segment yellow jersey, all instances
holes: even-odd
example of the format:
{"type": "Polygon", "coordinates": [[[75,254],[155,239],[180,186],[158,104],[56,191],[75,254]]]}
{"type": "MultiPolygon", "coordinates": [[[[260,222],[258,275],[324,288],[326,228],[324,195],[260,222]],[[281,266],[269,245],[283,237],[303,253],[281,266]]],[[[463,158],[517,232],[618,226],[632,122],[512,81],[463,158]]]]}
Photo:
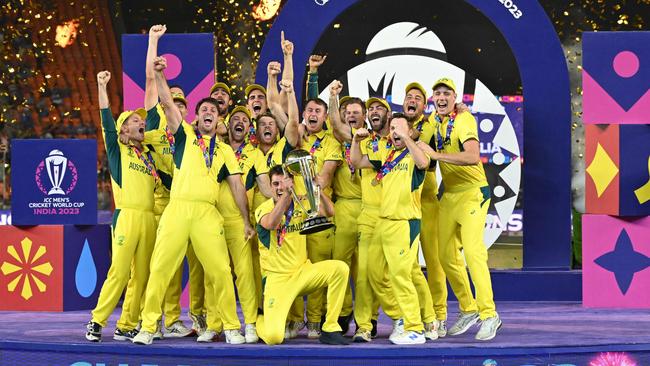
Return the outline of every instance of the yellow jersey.
{"type": "MultiPolygon", "coordinates": [[[[382,192],[381,185],[374,185],[372,184],[377,172],[373,169],[362,169],[360,173],[361,177],[362,207],[379,208],[382,200],[381,197],[382,192]]],[[[362,155],[366,155],[370,161],[381,161],[382,151],[389,149],[391,145],[388,137],[381,137],[377,132],[371,132],[371,135],[360,143],[360,148],[362,155]]]]}
{"type": "MultiPolygon", "coordinates": [[[[235,156],[242,174],[241,178],[249,200],[249,207],[252,207],[254,189],[256,186],[256,179],[258,175],[268,173],[268,169],[263,155],[261,151],[248,142],[245,141],[240,147],[234,151],[235,156]]],[[[218,209],[224,218],[241,216],[240,212],[233,195],[228,182],[224,180],[220,183],[219,198],[219,204],[218,209]]]]}
{"type": "Polygon", "coordinates": [[[349,161],[350,144],[348,142],[341,144],[341,155],[343,159],[343,163],[337,167],[333,181],[333,190],[335,198],[354,199],[361,199],[362,194],[361,187],[361,180],[360,171],[352,167],[349,161]]]}
{"type": "Polygon", "coordinates": [[[109,108],[105,108],[100,111],[102,126],[102,134],[106,148],[114,200],[116,209],[129,208],[152,212],[154,204],[154,198],[153,194],[156,183],[153,174],[157,174],[154,157],[145,145],[140,153],[134,146],[120,143],[115,121],[109,108]]]}
{"type": "MultiPolygon", "coordinates": [[[[448,138],[449,117],[447,116],[442,119],[442,123],[437,123],[436,128],[436,135],[431,145],[437,148],[439,153],[458,153],[463,151],[463,143],[472,139],[479,141],[478,134],[477,123],[474,117],[468,112],[462,112],[456,116],[448,138]],[[442,149],[437,147],[442,141],[442,149]]],[[[471,188],[487,186],[488,185],[482,162],[479,161],[477,164],[469,166],[462,166],[443,162],[439,162],[445,191],[454,192],[460,192],[471,188]]]]}
{"type": "MultiPolygon", "coordinates": [[[[301,149],[310,153],[315,160],[315,165],[314,169],[316,174],[320,173],[326,161],[334,161],[338,163],[342,160],[341,148],[340,144],[333,135],[325,130],[323,130],[315,134],[310,134],[308,137],[307,142],[303,142],[301,149]]],[[[301,180],[297,179],[294,183],[298,192],[304,192],[305,188],[301,180]]],[[[332,198],[332,188],[328,187],[324,192],[328,197],[332,198]]]]}
{"type": "Polygon", "coordinates": [[[258,237],[260,255],[261,267],[263,273],[282,273],[280,274],[292,273],[307,261],[306,235],[301,235],[300,231],[307,216],[306,212],[295,202],[283,216],[278,228],[272,230],[268,230],[262,227],[259,223],[263,217],[271,212],[276,204],[272,198],[261,204],[255,212],[256,226],[258,237]],[[291,214],[287,223],[287,216],[290,212],[291,214]]]}
{"type": "Polygon", "coordinates": [[[171,199],[205,202],[213,205],[218,202],[219,194],[219,183],[225,180],[227,176],[242,173],[232,148],[226,144],[208,136],[201,136],[200,140],[192,126],[183,122],[175,134],[175,146],[174,161],[175,165],[174,180],[171,191],[171,199]]]}
{"type": "Polygon", "coordinates": [[[391,163],[392,167],[389,172],[384,172],[383,178],[380,180],[381,192],[380,217],[395,220],[409,220],[421,218],[421,190],[425,175],[425,171],[417,168],[410,152],[405,148],[399,150],[392,146],[390,148],[381,150],[380,156],[382,160],[370,160],[378,172],[383,172],[385,167],[391,163]]]}

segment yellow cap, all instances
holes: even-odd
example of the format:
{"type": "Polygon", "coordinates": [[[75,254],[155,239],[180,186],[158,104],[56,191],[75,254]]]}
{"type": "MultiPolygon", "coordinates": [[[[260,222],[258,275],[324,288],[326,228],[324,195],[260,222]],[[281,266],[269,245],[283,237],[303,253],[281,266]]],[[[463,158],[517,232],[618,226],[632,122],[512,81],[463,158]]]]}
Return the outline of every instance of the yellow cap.
{"type": "Polygon", "coordinates": [[[146,120],[147,114],[146,110],[143,108],[138,108],[138,109],[131,111],[125,111],[120,114],[116,122],[116,129],[118,134],[119,134],[122,126],[127,119],[134,114],[138,114],[143,120],[146,120]]]}
{"type": "Polygon", "coordinates": [[[353,97],[348,96],[344,96],[339,99],[339,106],[341,106],[346,102],[352,98],[353,97]]]}
{"type": "Polygon", "coordinates": [[[253,90],[259,90],[265,95],[267,94],[266,89],[262,86],[258,84],[250,84],[252,85],[248,85],[245,89],[245,95],[247,99],[249,95],[253,90]]]}
{"type": "Polygon", "coordinates": [[[229,117],[234,115],[235,113],[240,112],[244,113],[251,121],[252,117],[251,113],[248,109],[247,107],[239,105],[234,108],[233,109],[229,114],[229,117]]]}
{"type": "Polygon", "coordinates": [[[217,82],[211,87],[210,92],[210,96],[214,93],[216,89],[221,88],[225,90],[228,95],[231,95],[231,91],[229,86],[223,82],[217,82]]]}
{"type": "Polygon", "coordinates": [[[438,79],[434,84],[432,88],[434,91],[438,86],[443,85],[447,87],[456,93],[456,89],[454,81],[451,79],[444,77],[445,78],[438,79]]]}
{"type": "Polygon", "coordinates": [[[420,83],[416,82],[412,82],[408,84],[405,89],[405,94],[409,92],[411,90],[415,88],[422,92],[422,95],[423,93],[425,99],[427,99],[427,94],[425,89],[420,83]]]}
{"type": "Polygon", "coordinates": [[[178,101],[182,102],[185,106],[187,109],[188,104],[187,100],[185,98],[182,94],[178,93],[172,93],[172,97],[173,101],[178,101]]]}
{"type": "Polygon", "coordinates": [[[391,108],[387,101],[385,99],[376,97],[372,97],[365,101],[366,108],[369,109],[372,104],[376,102],[378,102],[387,108],[388,112],[391,112],[391,108]]]}

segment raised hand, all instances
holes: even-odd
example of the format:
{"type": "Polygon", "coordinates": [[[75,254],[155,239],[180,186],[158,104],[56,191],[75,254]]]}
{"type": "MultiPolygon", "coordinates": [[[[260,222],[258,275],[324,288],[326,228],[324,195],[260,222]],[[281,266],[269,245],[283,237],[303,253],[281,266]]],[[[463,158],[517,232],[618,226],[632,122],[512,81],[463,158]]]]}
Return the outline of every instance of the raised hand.
{"type": "Polygon", "coordinates": [[[401,138],[405,138],[410,137],[408,124],[406,120],[399,120],[396,122],[390,122],[394,125],[394,129],[393,131],[397,136],[401,138]]]}
{"type": "Polygon", "coordinates": [[[293,85],[291,81],[284,79],[280,81],[280,86],[283,91],[288,94],[293,93],[293,85]]]}
{"type": "Polygon", "coordinates": [[[280,74],[281,70],[281,66],[279,62],[275,61],[271,61],[267,66],[267,72],[269,76],[276,76],[280,74]]]}
{"type": "Polygon", "coordinates": [[[321,65],[325,62],[327,56],[315,55],[311,55],[309,58],[309,66],[310,72],[316,72],[321,65]]]}
{"type": "Polygon", "coordinates": [[[286,56],[292,55],[294,50],[294,46],[292,42],[288,40],[286,40],[284,35],[284,31],[281,31],[281,45],[283,53],[286,56]]]}
{"type": "Polygon", "coordinates": [[[102,71],[97,74],[97,78],[98,84],[99,86],[103,86],[105,87],[108,83],[111,77],[111,75],[109,71],[102,71]]]}
{"type": "Polygon", "coordinates": [[[154,70],[157,71],[163,71],[167,66],[166,60],[164,57],[160,56],[154,59],[154,70]]]}
{"type": "Polygon", "coordinates": [[[159,39],[166,31],[166,25],[162,25],[158,24],[157,25],[153,25],[150,29],[149,34],[150,38],[159,39]]]}
{"type": "Polygon", "coordinates": [[[337,80],[334,80],[331,85],[330,88],[330,96],[335,96],[339,95],[341,91],[343,86],[341,82],[337,80]]]}
{"type": "Polygon", "coordinates": [[[354,140],[358,142],[359,142],[366,138],[370,135],[369,131],[365,128],[361,128],[357,130],[354,136],[354,140]]]}

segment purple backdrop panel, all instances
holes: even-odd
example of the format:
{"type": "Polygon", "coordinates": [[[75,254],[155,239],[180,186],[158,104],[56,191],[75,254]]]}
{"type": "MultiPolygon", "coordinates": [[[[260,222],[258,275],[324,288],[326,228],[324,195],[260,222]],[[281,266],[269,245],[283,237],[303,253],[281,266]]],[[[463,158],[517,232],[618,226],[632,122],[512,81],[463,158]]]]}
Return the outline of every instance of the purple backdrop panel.
{"type": "Polygon", "coordinates": [[[650,308],[650,241],[650,217],[645,217],[633,219],[625,219],[602,215],[583,215],[583,305],[587,307],[607,307],[650,308]]]}
{"type": "Polygon", "coordinates": [[[584,32],[583,37],[583,118],[585,124],[650,124],[650,61],[650,32],[584,32]]]}
{"type": "Polygon", "coordinates": [[[100,290],[105,280],[111,261],[110,251],[111,247],[111,233],[109,225],[76,226],[68,225],[64,227],[64,248],[63,299],[63,311],[93,309],[96,305],[100,290]]]}
{"type": "Polygon", "coordinates": [[[620,198],[620,216],[645,216],[650,215],[650,125],[627,125],[620,128],[620,198]]]}
{"type": "MultiPolygon", "coordinates": [[[[194,118],[194,106],[201,99],[209,95],[209,91],[214,82],[215,69],[214,35],[209,33],[200,33],[198,34],[165,34],[160,40],[158,46],[158,54],[166,57],[168,66],[165,73],[169,85],[178,84],[183,89],[189,104],[187,120],[191,122],[194,118]]],[[[122,38],[124,106],[128,110],[142,107],[144,102],[145,80],[145,65],[148,42],[148,35],[124,34],[122,38]]]]}

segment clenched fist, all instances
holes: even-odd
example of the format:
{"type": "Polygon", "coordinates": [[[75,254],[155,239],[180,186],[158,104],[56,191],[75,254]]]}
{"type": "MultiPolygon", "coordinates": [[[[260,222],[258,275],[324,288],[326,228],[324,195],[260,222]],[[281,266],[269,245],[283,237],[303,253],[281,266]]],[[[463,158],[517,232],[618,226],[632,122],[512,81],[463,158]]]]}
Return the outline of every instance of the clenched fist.
{"type": "Polygon", "coordinates": [[[97,78],[98,84],[99,86],[103,86],[105,87],[109,81],[111,77],[111,75],[109,71],[102,71],[97,74],[97,78]]]}

